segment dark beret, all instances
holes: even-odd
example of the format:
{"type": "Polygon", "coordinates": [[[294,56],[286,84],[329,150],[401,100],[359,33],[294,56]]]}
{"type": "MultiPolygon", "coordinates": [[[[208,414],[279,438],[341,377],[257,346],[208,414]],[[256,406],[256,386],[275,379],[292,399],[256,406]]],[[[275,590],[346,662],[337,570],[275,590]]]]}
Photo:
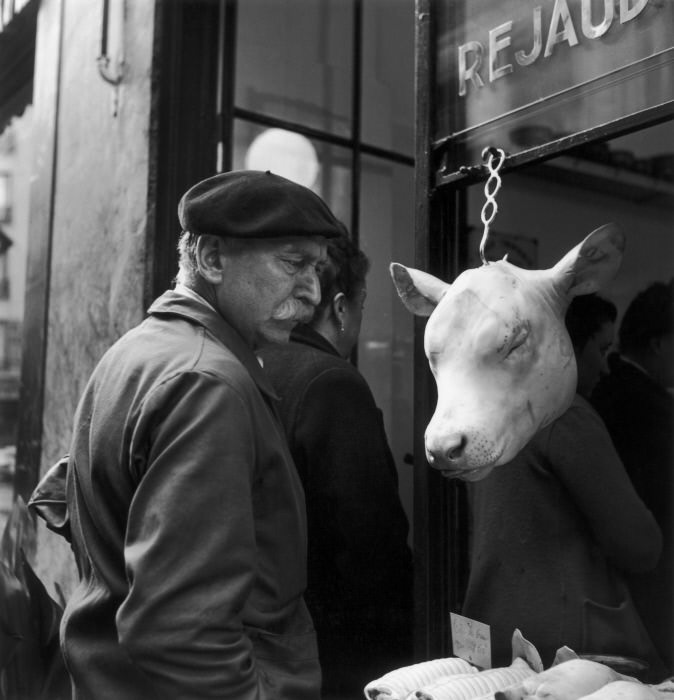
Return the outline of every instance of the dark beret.
{"type": "Polygon", "coordinates": [[[194,233],[240,238],[266,238],[300,236],[322,236],[330,238],[345,234],[344,225],[336,219],[324,201],[310,189],[270,172],[244,170],[218,174],[194,185],[181,198],[178,208],[178,217],[183,230],[194,233]]]}

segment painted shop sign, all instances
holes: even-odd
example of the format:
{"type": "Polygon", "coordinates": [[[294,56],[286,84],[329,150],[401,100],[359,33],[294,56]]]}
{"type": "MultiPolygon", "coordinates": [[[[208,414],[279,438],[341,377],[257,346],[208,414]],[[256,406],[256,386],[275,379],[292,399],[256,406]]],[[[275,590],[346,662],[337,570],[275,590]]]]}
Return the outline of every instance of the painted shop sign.
{"type": "Polygon", "coordinates": [[[471,152],[492,144],[515,151],[520,145],[512,137],[525,126],[535,127],[541,135],[536,144],[622,118],[674,98],[674,0],[437,0],[435,91],[436,116],[434,137],[438,141],[449,139],[458,144],[464,142],[471,152]]]}
{"type": "Polygon", "coordinates": [[[593,0],[581,0],[579,16],[573,17],[568,0],[555,0],[549,21],[543,24],[543,7],[539,5],[533,7],[530,17],[519,20],[528,31],[529,46],[518,48],[513,45],[513,30],[514,20],[510,19],[489,30],[487,42],[472,40],[458,46],[458,96],[465,96],[470,83],[476,88],[483,88],[486,79],[490,82],[503,78],[514,71],[516,66],[527,67],[539,60],[551,57],[556,48],[561,45],[571,48],[579,45],[581,38],[592,41],[599,39],[608,33],[614,21],[624,25],[638,17],[652,0],[619,0],[617,9],[615,0],[604,0],[599,17],[593,17],[593,0]]]}

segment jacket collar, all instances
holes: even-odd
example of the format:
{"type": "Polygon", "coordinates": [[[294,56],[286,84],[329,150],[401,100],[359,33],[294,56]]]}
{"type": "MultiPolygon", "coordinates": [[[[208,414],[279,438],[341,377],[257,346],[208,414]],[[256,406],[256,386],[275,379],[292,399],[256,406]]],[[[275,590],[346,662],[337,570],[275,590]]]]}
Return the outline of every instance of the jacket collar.
{"type": "Polygon", "coordinates": [[[158,316],[176,316],[184,318],[203,327],[231,351],[246,369],[260,390],[275,401],[279,400],[252,349],[244,340],[240,334],[207,302],[194,295],[186,295],[172,290],[168,290],[154,301],[147,312],[151,315],[158,316]]]}
{"type": "Polygon", "coordinates": [[[311,327],[305,324],[298,324],[292,331],[290,337],[291,341],[310,346],[338,357],[341,357],[335,347],[325,338],[311,327]]]}

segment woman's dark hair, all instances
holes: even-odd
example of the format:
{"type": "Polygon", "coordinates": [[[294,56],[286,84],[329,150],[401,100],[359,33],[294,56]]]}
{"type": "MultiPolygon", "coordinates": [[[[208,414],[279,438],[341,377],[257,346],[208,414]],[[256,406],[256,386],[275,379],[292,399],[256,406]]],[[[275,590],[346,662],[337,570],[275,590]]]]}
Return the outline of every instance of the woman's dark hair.
{"type": "Polygon", "coordinates": [[[351,241],[346,234],[329,240],[327,244],[327,262],[321,266],[318,272],[321,290],[321,301],[317,309],[322,310],[330,304],[337,293],[342,292],[349,300],[353,300],[354,296],[364,284],[370,266],[370,262],[366,255],[351,241]]]}
{"type": "Polygon", "coordinates": [[[671,333],[674,329],[674,279],[668,283],[655,282],[638,294],[629,305],[622,320],[619,332],[619,342],[621,351],[636,351],[645,349],[654,338],[671,333]]]}
{"type": "Polygon", "coordinates": [[[568,331],[574,348],[581,351],[590,338],[607,322],[615,322],[617,315],[616,306],[611,302],[595,294],[589,294],[574,297],[566,313],[565,322],[568,331]]]}

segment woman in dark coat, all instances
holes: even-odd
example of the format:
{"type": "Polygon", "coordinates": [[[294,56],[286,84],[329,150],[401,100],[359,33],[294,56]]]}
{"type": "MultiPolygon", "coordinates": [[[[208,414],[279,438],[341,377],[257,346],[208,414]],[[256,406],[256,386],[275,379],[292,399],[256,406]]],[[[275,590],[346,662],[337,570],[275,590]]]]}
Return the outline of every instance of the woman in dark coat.
{"type": "Polygon", "coordinates": [[[281,399],[281,413],[292,454],[305,489],[308,520],[308,586],[305,597],[317,631],[322,672],[324,698],[354,698],[361,694],[365,684],[385,671],[411,662],[412,566],[411,553],[407,544],[408,523],[399,499],[396,467],[386,439],[382,417],[367,383],[348,358],[357,343],[366,293],[365,278],[370,262],[345,236],[328,247],[328,262],[319,273],[322,299],[312,323],[295,328],[288,346],[269,346],[260,352],[263,366],[281,399]]]}
{"type": "Polygon", "coordinates": [[[498,469],[482,481],[469,485],[472,505],[473,530],[471,570],[462,614],[490,625],[494,666],[510,663],[512,633],[516,627],[537,647],[546,666],[550,665],[557,649],[566,645],[579,654],[631,656],[647,662],[652,680],[662,680],[665,672],[633,603],[623,577],[626,571],[643,571],[656,566],[663,538],[652,515],[637,495],[611,441],[604,424],[586,399],[605,367],[605,356],[612,343],[615,307],[605,300],[592,296],[574,298],[566,319],[578,367],[578,389],[570,410],[537,434],[512,462],[498,469]]]}
{"type": "Polygon", "coordinates": [[[674,385],[674,279],[668,283],[658,282],[652,283],[632,300],[622,319],[619,335],[620,354],[613,354],[609,359],[610,373],[602,378],[592,395],[592,403],[604,421],[637,492],[651,510],[663,533],[663,552],[656,568],[648,572],[639,572],[627,578],[631,592],[652,638],[670,671],[674,674],[674,396],[671,390],[674,385]]]}

